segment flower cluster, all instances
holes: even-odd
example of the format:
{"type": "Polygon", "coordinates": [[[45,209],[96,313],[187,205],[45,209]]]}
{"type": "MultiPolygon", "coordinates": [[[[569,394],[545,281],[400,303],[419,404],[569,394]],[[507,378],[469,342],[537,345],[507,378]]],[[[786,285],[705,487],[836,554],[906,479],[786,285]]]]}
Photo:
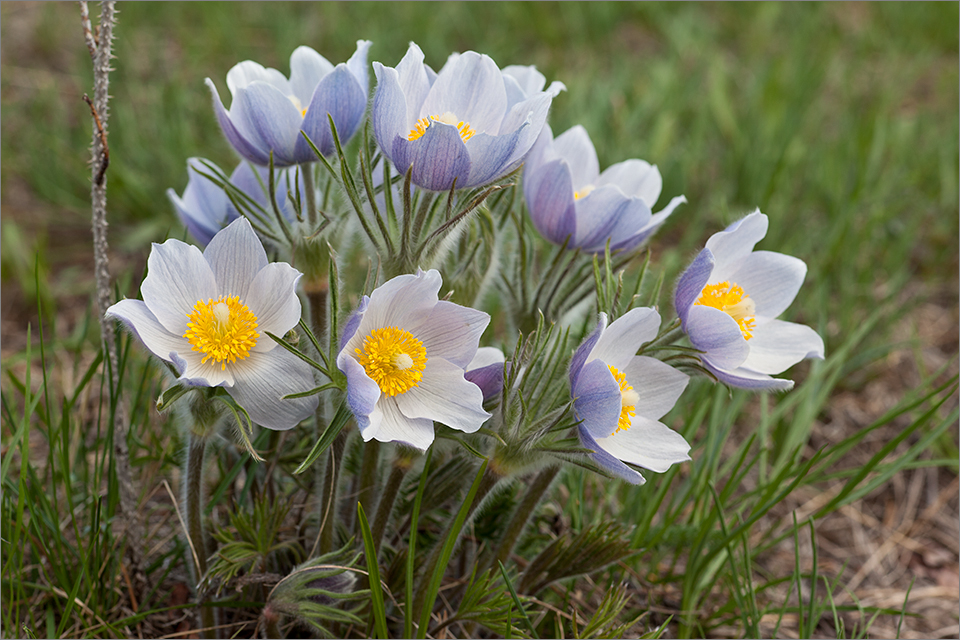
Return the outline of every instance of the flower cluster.
{"type": "Polygon", "coordinates": [[[802,260],[752,248],[767,233],[768,217],[756,211],[713,236],[680,278],[674,295],[677,323],[693,348],[677,346],[683,356],[660,358],[674,346],[657,310],[609,301],[599,293],[600,280],[583,279],[611,255],[622,266],[687,198],[679,194],[654,213],[664,183],[656,166],[636,158],[603,169],[586,129],[578,124],[555,138],[546,120],[552,103],[566,87],[528,66],[499,67],[489,56],[471,51],[451,54],[437,73],[425,63],[423,51],[413,43],[395,67],[371,63],[376,84],[371,101],[367,57],[372,43],[361,39],[351,59],[335,66],[308,46],[292,52],[289,76],[249,60],[235,65],[225,79],[233,102],[225,109],[215,84],[208,79],[219,125],[241,160],[229,178],[212,162],[191,157],[184,195],[167,192],[181,221],[204,251],[172,239],[152,249],[140,300],[121,300],[106,313],[122,321],[155,355],[172,365],[182,385],[224,388],[258,424],[271,429],[289,429],[318,411],[320,393],[333,392],[353,417],[363,441],[397,442],[422,451],[433,445],[439,424],[454,438],[471,437],[512,459],[552,448],[554,428],[541,422],[570,409],[573,433],[598,471],[638,484],[644,481],[637,468],[661,472],[689,458],[690,444],[661,420],[676,405],[692,374],[704,374],[734,388],[786,390],[794,383],[772,377],[805,358],[823,358],[824,343],[811,328],[777,319],[795,298],[806,273],[802,260]],[[305,292],[321,325],[303,324],[296,286],[301,271],[283,262],[271,263],[255,231],[269,233],[271,244],[311,273],[328,273],[328,283],[305,292]],[[563,394],[545,392],[566,383],[529,355],[527,346],[507,355],[493,344],[510,339],[513,331],[551,343],[541,354],[570,375],[563,394]],[[573,327],[594,323],[577,304],[593,295],[599,320],[566,363],[559,360],[574,349],[547,326],[562,321],[573,327]],[[353,165],[344,160],[343,149],[367,118],[379,152],[353,165]],[[509,257],[535,255],[543,240],[565,248],[551,263],[529,264],[509,257]],[[331,244],[320,265],[303,247],[319,239],[331,244]],[[368,272],[381,283],[362,295],[355,274],[368,272]],[[488,198],[493,191],[511,188],[519,179],[522,198],[488,198]],[[340,304],[356,309],[324,347],[322,338],[339,327],[340,304]],[[504,220],[522,220],[523,206],[542,240],[527,232],[531,224],[504,225],[504,220]],[[544,406],[541,416],[513,410],[518,405],[544,406]],[[300,324],[313,348],[289,333],[300,324]],[[489,312],[471,308],[496,299],[489,312]],[[272,214],[284,233],[270,229],[272,214]],[[481,340],[491,324],[498,334],[481,340]],[[532,304],[523,292],[537,289],[532,304]]]}

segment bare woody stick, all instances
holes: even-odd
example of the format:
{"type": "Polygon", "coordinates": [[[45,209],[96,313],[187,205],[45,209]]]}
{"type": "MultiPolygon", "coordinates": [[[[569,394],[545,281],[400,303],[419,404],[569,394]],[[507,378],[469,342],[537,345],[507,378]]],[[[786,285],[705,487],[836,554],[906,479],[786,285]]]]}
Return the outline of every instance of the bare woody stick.
{"type": "MultiPolygon", "coordinates": [[[[110,63],[112,56],[112,31],[115,21],[115,1],[102,2],[99,28],[95,32],[91,25],[87,2],[80,1],[81,20],[86,44],[92,57],[94,76],[94,96],[92,102],[87,95],[83,96],[90,108],[93,121],[92,164],[92,226],[97,297],[102,342],[106,353],[111,374],[111,388],[117,389],[118,367],[114,327],[112,323],[104,320],[103,315],[111,303],[106,214],[106,171],[109,164],[109,150],[107,142],[108,99],[110,63]]],[[[132,480],[127,442],[128,425],[124,405],[118,401],[115,418],[114,451],[123,524],[128,541],[128,556],[136,577],[142,578],[143,529],[137,508],[137,493],[132,480]]]]}

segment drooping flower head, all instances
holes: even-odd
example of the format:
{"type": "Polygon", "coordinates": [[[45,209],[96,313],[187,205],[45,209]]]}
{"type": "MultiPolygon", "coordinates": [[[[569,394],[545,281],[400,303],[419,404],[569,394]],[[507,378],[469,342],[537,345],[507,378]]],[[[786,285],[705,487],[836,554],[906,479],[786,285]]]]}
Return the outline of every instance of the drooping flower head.
{"type": "Polygon", "coordinates": [[[368,94],[367,52],[372,42],[360,39],[355,53],[348,61],[335,66],[314,50],[305,46],[298,47],[290,57],[291,74],[289,80],[280,72],[248,60],[235,65],[227,74],[227,85],[233,98],[228,112],[224,106],[214,83],[208,77],[205,82],[211,90],[217,118],[228,141],[241,156],[258,165],[267,165],[272,151],[275,166],[283,166],[314,161],[317,157],[300,132],[305,132],[325,157],[336,151],[328,120],[328,114],[333,117],[340,140],[345,144],[357,131],[365,113],[368,94]]]}
{"type": "Polygon", "coordinates": [[[793,380],[771,378],[805,358],[824,358],[823,339],[809,327],[776,319],[794,300],[805,277],[806,265],[801,259],[774,252],[753,250],[755,244],[765,236],[768,226],[768,217],[757,210],[714,235],[679,279],[674,301],[683,328],[694,347],[702,351],[701,360],[704,366],[726,384],[735,387],[758,390],[786,390],[792,388],[793,380]]]}
{"type": "MultiPolygon", "coordinates": [[[[181,198],[172,188],[167,190],[168,197],[173,204],[179,218],[190,233],[200,245],[207,245],[216,233],[241,215],[223,189],[204,175],[212,173],[199,158],[189,158],[188,163],[188,183],[181,198]]],[[[240,162],[230,177],[230,183],[268,212],[268,219],[274,218],[263,187],[269,179],[269,169],[262,167],[252,168],[247,162],[240,162]]],[[[293,223],[296,218],[296,212],[286,193],[304,193],[304,179],[295,167],[275,170],[275,177],[278,208],[287,221],[293,223]]]]}
{"type": "Polygon", "coordinates": [[[607,316],[602,312],[596,329],[576,351],[571,362],[570,375],[571,391],[577,416],[581,421],[578,429],[582,446],[595,452],[591,456],[599,466],[633,484],[641,484],[645,481],[641,474],[624,463],[629,463],[658,472],[665,472],[672,464],[689,460],[689,445],[682,436],[659,421],[674,405],[687,385],[689,377],[655,358],[635,355],[640,346],[656,337],[660,323],[659,313],[649,308],[635,308],[607,326],[607,316]]]}
{"type": "Polygon", "coordinates": [[[154,245],[148,260],[148,274],[141,286],[142,300],[124,299],[107,309],[106,317],[121,320],[153,354],[172,364],[179,374],[178,381],[189,386],[224,387],[258,424],[271,429],[289,429],[313,413],[318,403],[317,396],[283,400],[284,395],[310,390],[315,386],[310,366],[277,345],[266,333],[282,336],[299,322],[302,309],[294,288],[301,274],[287,263],[269,263],[263,247],[246,218],[239,218],[215,235],[202,253],[197,247],[173,239],[154,245]]]}
{"type": "Polygon", "coordinates": [[[666,207],[656,214],[651,211],[660,195],[662,179],[657,167],[636,158],[612,165],[601,173],[595,149],[585,129],[578,124],[554,139],[549,125],[545,125],[539,139],[528,157],[523,176],[524,195],[534,225],[544,238],[560,246],[566,241],[569,249],[579,248],[589,253],[602,253],[609,241],[611,252],[634,249],[657,230],[678,205],[686,201],[684,196],[674,197],[666,207]]]}
{"type": "Polygon", "coordinates": [[[378,81],[372,108],[372,122],[378,145],[402,175],[412,166],[412,182],[423,189],[438,191],[450,189],[455,183],[457,188],[470,188],[488,183],[508,173],[519,166],[536,140],[545,121],[552,99],[563,86],[555,82],[548,91],[538,90],[526,96],[536,80],[530,73],[502,72],[491,58],[471,51],[452,55],[437,75],[423,63],[424,55],[418,46],[412,43],[396,69],[374,62],[374,70],[378,81]],[[518,76],[525,82],[521,87],[518,76]]]}
{"type": "Polygon", "coordinates": [[[476,432],[490,415],[482,407],[483,397],[480,387],[464,379],[464,371],[477,353],[480,336],[489,322],[489,316],[482,312],[438,299],[442,280],[437,270],[397,276],[374,290],[369,297],[364,296],[357,311],[346,325],[337,366],[347,377],[347,399],[364,440],[397,441],[425,450],[434,440],[433,420],[468,433],[476,432]]]}

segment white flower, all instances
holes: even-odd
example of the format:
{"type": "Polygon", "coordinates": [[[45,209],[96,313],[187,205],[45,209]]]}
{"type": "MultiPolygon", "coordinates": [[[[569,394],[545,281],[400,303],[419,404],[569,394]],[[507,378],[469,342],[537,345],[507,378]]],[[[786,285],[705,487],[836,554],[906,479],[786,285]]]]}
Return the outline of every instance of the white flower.
{"type": "Polygon", "coordinates": [[[121,320],[152,353],[175,366],[181,383],[192,386],[225,387],[256,423],[271,429],[289,429],[313,413],[318,403],[317,396],[285,400],[281,396],[309,390],[315,386],[310,366],[277,345],[265,332],[281,336],[298,324],[302,309],[294,289],[301,274],[286,263],[268,263],[265,251],[246,218],[239,218],[215,235],[202,254],[197,247],[172,239],[154,246],[148,259],[148,274],[141,286],[142,300],[125,299],[108,308],[106,317],[121,320]]]}
{"type": "Polygon", "coordinates": [[[607,327],[607,316],[602,312],[596,329],[575,352],[570,369],[571,394],[580,424],[578,428],[580,440],[584,447],[594,451],[591,457],[599,466],[633,484],[643,484],[644,478],[626,462],[658,472],[665,472],[672,464],[689,460],[689,445],[682,436],[659,421],[674,405],[687,385],[688,377],[665,363],[651,357],[635,355],[640,346],[656,337],[660,322],[660,315],[651,308],[637,308],[628,312],[607,327]]]}
{"type": "Polygon", "coordinates": [[[394,277],[363,298],[357,311],[346,326],[337,366],[348,376],[347,399],[364,440],[397,441],[425,450],[434,440],[433,420],[468,433],[476,432],[490,415],[482,407],[483,397],[480,387],[464,379],[464,372],[475,356],[480,338],[490,319],[486,313],[437,299],[442,282],[438,270],[394,277]]]}
{"type": "Polygon", "coordinates": [[[702,351],[701,361],[720,381],[733,387],[757,390],[787,390],[793,387],[793,381],[771,377],[804,359],[825,357],[823,339],[810,327],[776,319],[794,300],[805,277],[806,264],[798,258],[769,251],[753,251],[754,245],[766,235],[768,218],[757,210],[711,237],[704,248],[679,279],[675,296],[675,306],[683,327],[693,346],[702,351]]]}

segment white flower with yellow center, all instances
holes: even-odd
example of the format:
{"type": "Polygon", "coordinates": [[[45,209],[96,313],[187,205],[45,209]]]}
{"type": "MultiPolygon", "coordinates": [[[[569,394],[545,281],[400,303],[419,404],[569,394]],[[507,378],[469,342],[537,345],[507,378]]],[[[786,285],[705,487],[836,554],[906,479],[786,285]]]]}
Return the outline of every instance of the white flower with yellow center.
{"type": "Polygon", "coordinates": [[[630,464],[659,472],[664,472],[673,464],[690,459],[688,454],[690,447],[683,437],[659,421],[674,405],[688,383],[688,376],[657,359],[635,355],[640,346],[656,337],[660,324],[660,315],[651,308],[637,308],[628,312],[607,327],[607,315],[602,312],[596,329],[579,347],[572,358],[570,372],[571,394],[579,421],[579,438],[584,447],[593,451],[592,458],[600,467],[633,484],[643,484],[644,478],[630,464]]]}
{"type": "Polygon", "coordinates": [[[364,440],[397,441],[425,450],[434,440],[433,420],[467,433],[476,432],[490,415],[482,409],[483,395],[480,387],[464,378],[465,370],[477,353],[480,336],[489,322],[488,314],[437,298],[442,282],[438,270],[394,277],[363,298],[357,311],[346,325],[337,364],[347,377],[347,399],[364,440]]]}
{"type": "Polygon", "coordinates": [[[268,263],[266,252],[246,218],[239,218],[215,235],[204,251],[174,239],[154,245],[148,260],[148,274],[141,286],[142,300],[124,299],[107,309],[106,317],[121,320],[153,354],[172,364],[179,373],[178,381],[191,386],[224,387],[257,424],[273,429],[289,429],[313,413],[318,403],[317,396],[283,400],[284,395],[306,391],[316,386],[310,366],[277,345],[266,333],[281,336],[298,324],[302,309],[294,288],[301,274],[287,263],[268,263]]]}
{"type": "Polygon", "coordinates": [[[767,216],[756,211],[710,237],[705,247],[679,279],[675,296],[675,306],[683,327],[693,346],[700,350],[702,365],[728,386],[758,390],[788,390],[794,381],[770,377],[805,359],[825,357],[823,339],[810,327],[776,319],[794,300],[805,277],[806,265],[798,258],[774,252],[753,250],[755,244],[765,236],[768,225],[767,216]]]}

